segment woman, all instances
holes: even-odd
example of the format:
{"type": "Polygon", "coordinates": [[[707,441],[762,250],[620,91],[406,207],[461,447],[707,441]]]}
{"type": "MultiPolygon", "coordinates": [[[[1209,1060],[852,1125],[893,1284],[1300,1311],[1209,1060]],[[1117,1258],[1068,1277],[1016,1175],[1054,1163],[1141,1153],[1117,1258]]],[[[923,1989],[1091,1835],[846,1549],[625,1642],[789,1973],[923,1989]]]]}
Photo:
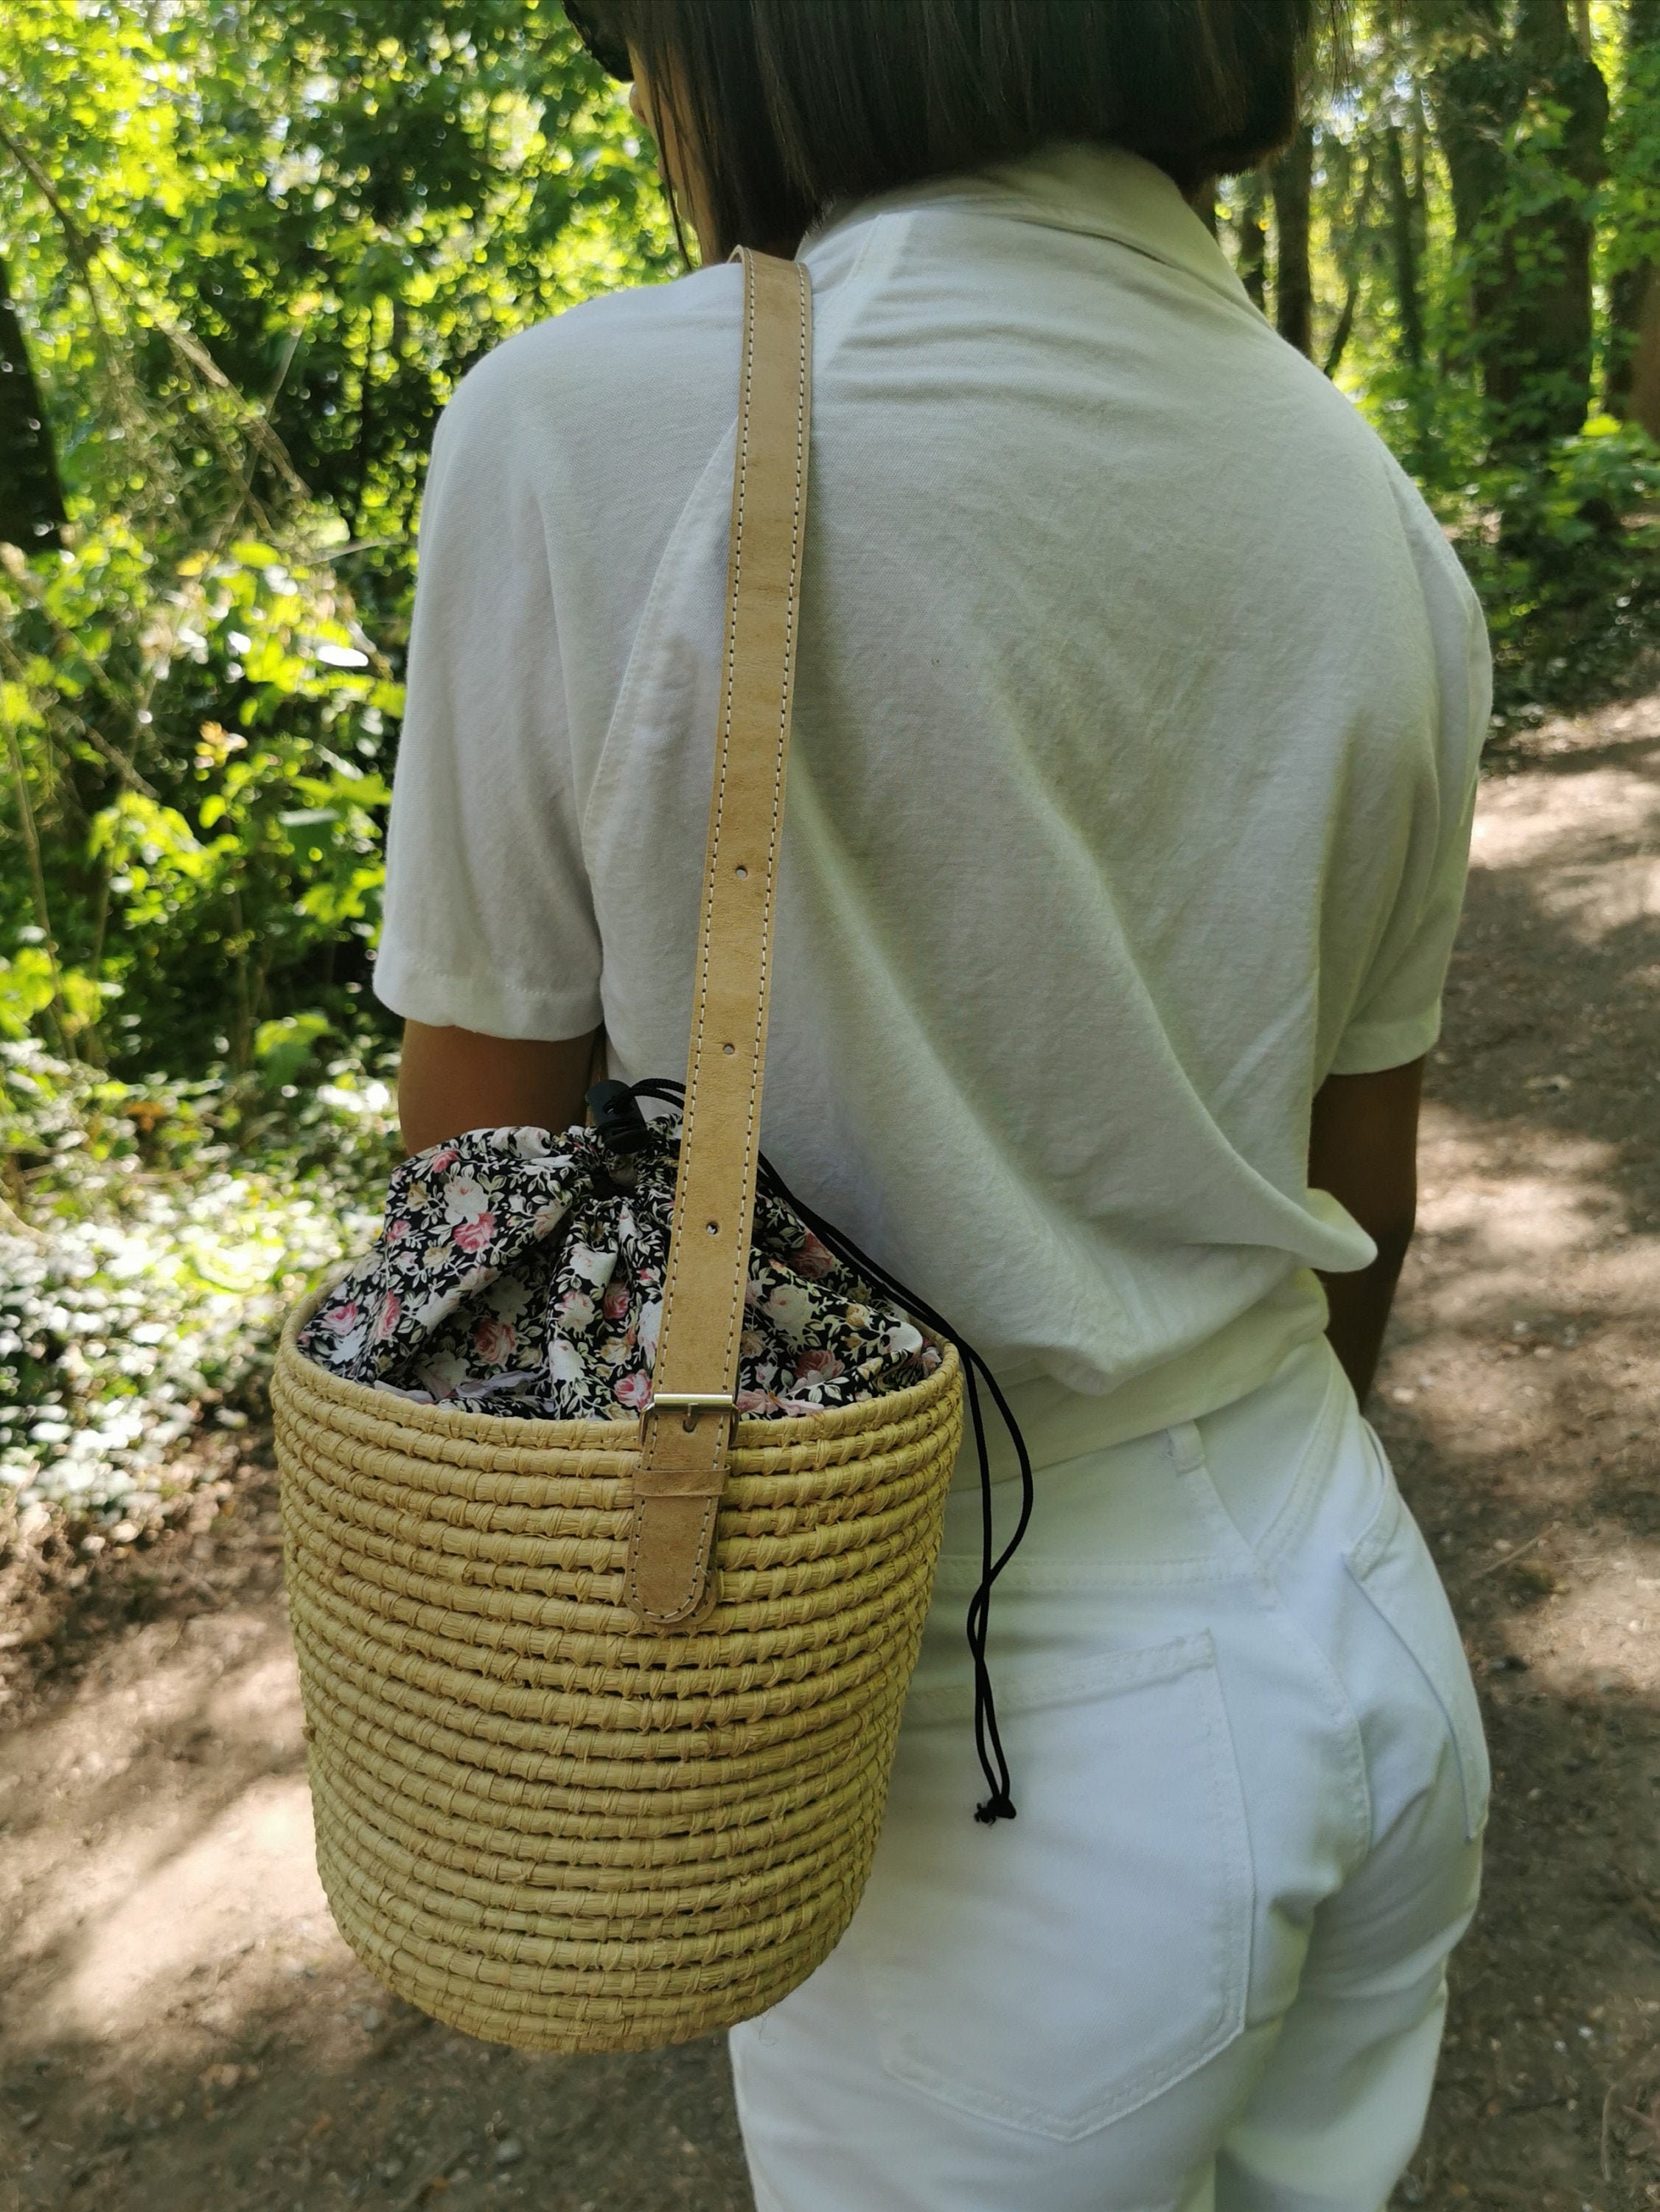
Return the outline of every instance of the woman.
{"type": "Polygon", "coordinates": [[[957,1496],[873,1879],[845,1941],[803,1990],[732,2038],[740,2114],[761,2211],[1378,2212],[1421,2130],[1442,2024],[1445,1961],[1474,1905],[1487,1771],[1468,1670],[1433,1566],[1360,1412],[1413,1218],[1417,1097],[1460,901],[1488,674],[1475,599],[1416,493],[1342,398],[1263,324],[1188,200],[1215,174],[1257,163],[1291,131],[1304,0],[589,0],[573,18],[653,126],[706,265],[676,284],[597,300],[510,342],[467,378],[440,429],[429,482],[378,992],[408,1020],[401,1109],[412,1150],[477,1125],[576,1121],[600,1026],[613,1073],[676,1073],[683,1063],[719,668],[741,284],[734,243],[803,254],[816,296],[812,490],[763,1140],[790,1182],[957,1324],[1010,1384],[1039,1469],[1032,1533],[999,1587],[991,1656],[1020,1818],[977,1826],[963,1602],[978,1577],[978,1500],[957,1496]]]}

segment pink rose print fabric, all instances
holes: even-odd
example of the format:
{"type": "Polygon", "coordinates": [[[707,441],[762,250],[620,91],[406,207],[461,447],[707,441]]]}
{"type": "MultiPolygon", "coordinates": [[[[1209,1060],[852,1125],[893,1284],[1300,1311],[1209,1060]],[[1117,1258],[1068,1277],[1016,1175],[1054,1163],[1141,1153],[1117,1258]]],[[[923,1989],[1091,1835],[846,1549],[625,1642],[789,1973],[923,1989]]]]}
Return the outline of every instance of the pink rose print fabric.
{"type": "MultiPolygon", "coordinates": [[[[475,1131],[405,1162],[391,1177],[381,1237],[334,1287],[300,1336],[300,1350],[329,1371],[419,1402],[456,1401],[511,1418],[634,1419],[650,1398],[679,1146],[679,1122],[655,1121],[644,1149],[623,1158],[589,1129],[497,1128],[475,1131]]],[[[804,1226],[784,1201],[763,1190],[757,1198],[738,1382],[738,1410],[748,1417],[798,1415],[864,1400],[913,1384],[939,1364],[940,1353],[900,1308],[878,1295],[804,1226]]]]}

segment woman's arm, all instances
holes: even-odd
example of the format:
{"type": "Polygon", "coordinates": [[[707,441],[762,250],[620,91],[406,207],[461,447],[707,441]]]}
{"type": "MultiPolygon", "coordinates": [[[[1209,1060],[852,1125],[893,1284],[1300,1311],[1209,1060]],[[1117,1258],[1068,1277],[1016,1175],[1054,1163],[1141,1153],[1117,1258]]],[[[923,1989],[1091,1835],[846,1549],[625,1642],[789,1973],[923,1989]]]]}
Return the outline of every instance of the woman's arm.
{"type": "Polygon", "coordinates": [[[562,1130],[583,1120],[596,1033],[559,1042],[499,1038],[459,1028],[434,1027],[410,1020],[405,1029],[398,1085],[400,1121],[406,1152],[413,1154],[466,1131],[482,1127],[528,1126],[562,1130]]]}
{"type": "Polygon", "coordinates": [[[1411,1239],[1415,1221],[1417,1134],[1424,1060],[1381,1072],[1330,1077],[1315,1098],[1312,1116],[1309,1184],[1330,1194],[1375,1240],[1378,1257],[1360,1273],[1321,1275],[1330,1304],[1329,1338],[1363,1406],[1371,1388],[1397,1279],[1411,1239]]]}

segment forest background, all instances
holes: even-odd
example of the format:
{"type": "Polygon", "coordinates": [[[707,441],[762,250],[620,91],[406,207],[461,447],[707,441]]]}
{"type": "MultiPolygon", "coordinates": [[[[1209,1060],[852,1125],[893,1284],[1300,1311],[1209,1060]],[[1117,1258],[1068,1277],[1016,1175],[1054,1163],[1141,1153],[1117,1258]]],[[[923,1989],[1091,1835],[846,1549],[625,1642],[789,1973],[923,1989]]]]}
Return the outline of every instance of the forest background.
{"type": "MultiPolygon", "coordinates": [[[[59,1512],[126,1540],[167,1509],[180,1450],[204,1424],[241,1427],[255,1410],[275,1316],[318,1269],[373,1232],[376,1183],[392,1154],[391,1026],[368,990],[422,475],[437,416],[465,370],[510,333],[603,289],[671,277],[682,264],[651,150],[550,0],[9,0],[0,28],[0,811],[8,860],[0,884],[0,1509],[38,1527],[59,1512]]],[[[1268,169],[1221,181],[1204,210],[1265,313],[1356,401],[1418,480],[1476,580],[1495,642],[1500,726],[1611,695],[1660,647],[1660,0],[1405,0],[1358,10],[1348,54],[1322,58],[1296,142],[1268,169]]]]}

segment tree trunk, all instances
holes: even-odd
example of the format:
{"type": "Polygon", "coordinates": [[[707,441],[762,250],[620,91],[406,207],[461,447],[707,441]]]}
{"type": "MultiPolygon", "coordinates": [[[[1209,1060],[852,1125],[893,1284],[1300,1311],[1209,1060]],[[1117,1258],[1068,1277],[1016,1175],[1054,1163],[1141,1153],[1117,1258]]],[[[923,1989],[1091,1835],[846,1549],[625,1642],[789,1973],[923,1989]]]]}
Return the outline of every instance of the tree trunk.
{"type": "Polygon", "coordinates": [[[1313,291],[1310,260],[1310,210],[1313,162],[1313,128],[1305,122],[1290,145],[1272,167],[1270,178],[1275,220],[1275,299],[1276,326],[1281,336],[1306,356],[1312,356],[1313,291]]]}
{"type": "Polygon", "coordinates": [[[1656,273],[1652,264],[1645,262],[1615,271],[1609,282],[1609,335],[1604,371],[1603,401],[1608,411],[1619,419],[1633,419],[1632,387],[1651,277],[1656,273]]]}
{"type": "Polygon", "coordinates": [[[1627,356],[1626,410],[1627,418],[1639,424],[1653,438],[1660,441],[1660,266],[1650,265],[1645,273],[1646,277],[1633,344],[1627,356]]]}
{"type": "Polygon", "coordinates": [[[1240,180],[1241,198],[1236,224],[1238,240],[1237,268],[1244,287],[1258,308],[1265,311],[1267,240],[1263,222],[1264,194],[1261,173],[1254,172],[1240,180]]]}
{"type": "Polygon", "coordinates": [[[1334,246],[1345,284],[1344,298],[1322,363],[1324,374],[1334,377],[1345,353],[1354,329],[1366,267],[1368,240],[1367,223],[1375,184],[1373,164],[1366,157],[1351,205],[1342,218],[1334,246]]]}
{"type": "Polygon", "coordinates": [[[1566,0],[1522,0],[1514,40],[1505,46],[1493,16],[1483,42],[1437,70],[1435,116],[1451,185],[1457,236],[1469,270],[1473,343],[1487,406],[1489,442],[1496,453],[1524,453],[1581,428],[1589,399],[1592,338],[1590,190],[1602,176],[1609,99],[1600,71],[1580,51],[1566,0]]]}
{"type": "Polygon", "coordinates": [[[1660,137],[1660,0],[1625,0],[1623,99],[1617,120],[1614,222],[1614,258],[1633,257],[1614,269],[1609,282],[1609,341],[1605,364],[1604,404],[1615,416],[1639,422],[1653,435],[1660,438],[1660,191],[1647,151],[1660,137]]]}
{"type": "Polygon", "coordinates": [[[0,260],[0,541],[15,544],[27,552],[58,548],[65,514],[54,445],[20,324],[11,303],[4,264],[0,260]]]}
{"type": "Polygon", "coordinates": [[[1360,287],[1358,278],[1350,278],[1336,322],[1333,328],[1321,366],[1324,373],[1328,378],[1335,378],[1352,336],[1358,305],[1360,287]]]}
{"type": "Polygon", "coordinates": [[[1415,209],[1407,176],[1399,125],[1390,122],[1384,135],[1384,152],[1390,212],[1390,232],[1402,356],[1413,370],[1421,368],[1424,356],[1424,331],[1420,289],[1415,209]]]}
{"type": "Polygon", "coordinates": [[[1515,374],[1505,401],[1517,442],[1525,444],[1576,433],[1582,428],[1590,398],[1594,327],[1592,289],[1595,230],[1590,210],[1590,194],[1605,173],[1605,140],[1609,112],[1607,88],[1596,64],[1583,52],[1564,0],[1523,0],[1517,40],[1536,97],[1564,110],[1560,143],[1552,163],[1562,180],[1556,199],[1512,230],[1507,259],[1515,278],[1516,318],[1515,374]]]}
{"type": "Polygon", "coordinates": [[[1433,113],[1448,173],[1457,243],[1466,273],[1473,352],[1484,373],[1486,342],[1503,319],[1504,292],[1499,270],[1503,248],[1499,236],[1506,181],[1505,141],[1512,119],[1512,74],[1508,57],[1489,46],[1457,56],[1438,68],[1432,83],[1433,113]]]}

